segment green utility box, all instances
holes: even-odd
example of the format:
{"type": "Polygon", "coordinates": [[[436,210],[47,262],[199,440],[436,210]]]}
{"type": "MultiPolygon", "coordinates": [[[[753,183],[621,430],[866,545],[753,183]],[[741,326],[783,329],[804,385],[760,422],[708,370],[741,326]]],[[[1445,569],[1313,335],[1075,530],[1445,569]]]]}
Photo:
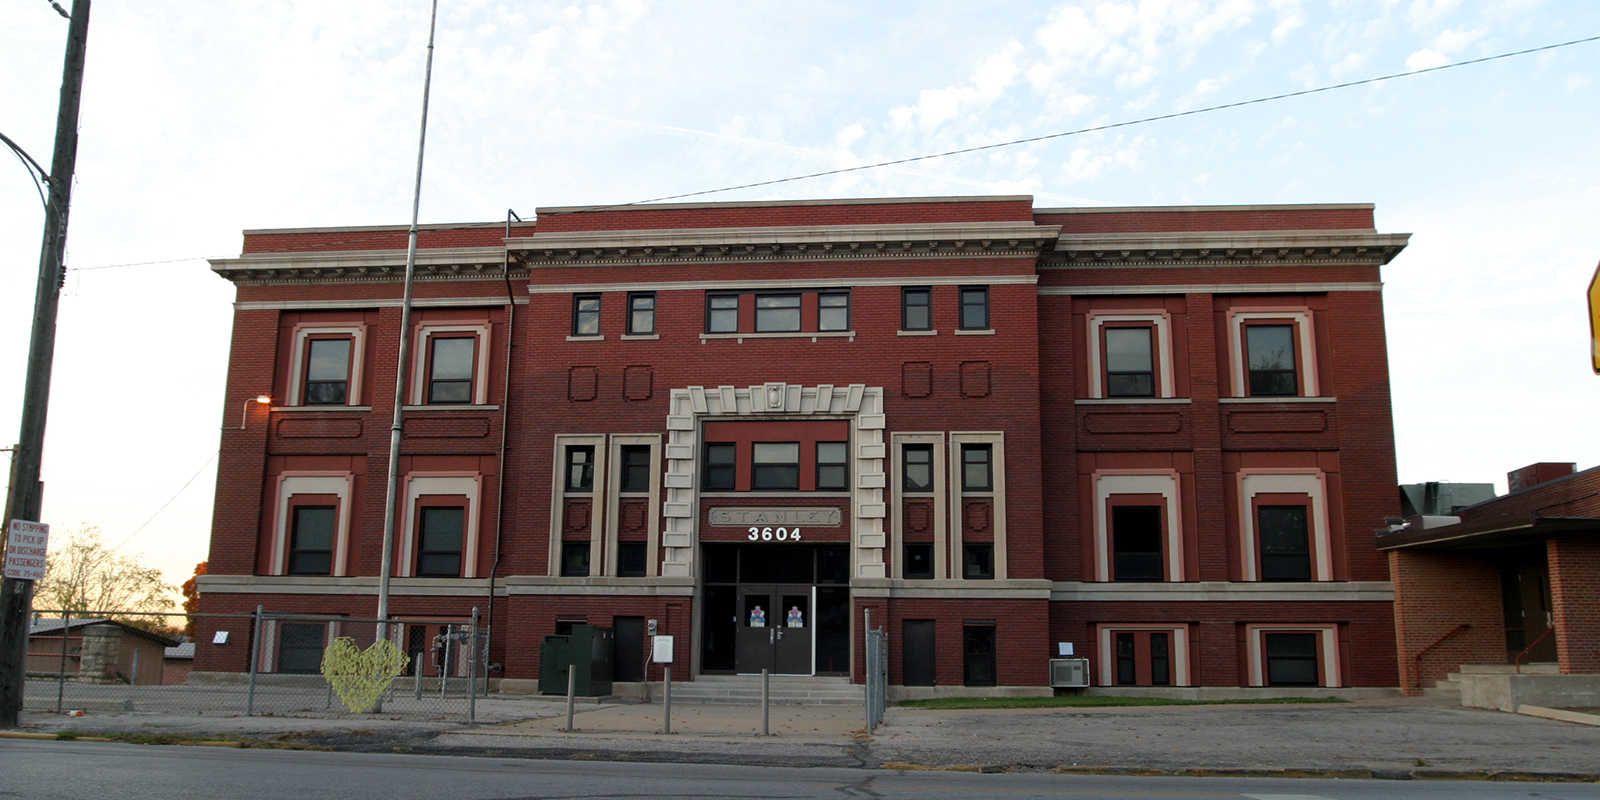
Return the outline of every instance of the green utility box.
{"type": "Polygon", "coordinates": [[[546,635],[541,651],[539,690],[543,694],[566,695],[569,670],[574,676],[574,692],[576,696],[593,697],[609,696],[612,692],[614,650],[615,642],[613,629],[592,625],[575,625],[569,635],[546,635]]]}

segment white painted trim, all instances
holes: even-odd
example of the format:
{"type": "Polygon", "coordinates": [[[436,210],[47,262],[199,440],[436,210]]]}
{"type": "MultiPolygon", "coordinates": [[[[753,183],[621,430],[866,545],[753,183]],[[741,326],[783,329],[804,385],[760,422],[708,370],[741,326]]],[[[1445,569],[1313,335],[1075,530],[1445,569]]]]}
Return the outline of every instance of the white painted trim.
{"type": "MultiPolygon", "coordinates": [[[[1091,399],[1101,399],[1106,397],[1102,381],[1101,358],[1101,331],[1106,322],[1147,322],[1153,326],[1155,351],[1151,355],[1157,359],[1156,368],[1160,381],[1158,399],[1175,398],[1171,336],[1171,318],[1169,313],[1162,309],[1157,310],[1121,311],[1106,313],[1091,312],[1087,313],[1088,335],[1088,361],[1091,399]]],[[[1113,398],[1121,402],[1125,398],[1113,398]]]]}
{"type": "Polygon", "coordinates": [[[961,446],[967,444],[991,444],[992,491],[988,492],[972,492],[972,497],[990,497],[992,501],[994,580],[1008,579],[1007,561],[1005,453],[1004,432],[950,432],[949,437],[948,468],[950,479],[948,492],[950,521],[949,537],[951,544],[950,569],[952,578],[960,578],[964,570],[963,529],[963,501],[968,494],[963,488],[963,476],[961,458],[961,446]]]}
{"type": "Polygon", "coordinates": [[[1332,581],[1332,558],[1326,492],[1326,474],[1318,468],[1302,469],[1242,469],[1236,476],[1239,501],[1241,557],[1244,580],[1258,581],[1257,564],[1259,544],[1254,515],[1251,511],[1253,497],[1259,494],[1306,494],[1311,501],[1311,512],[1308,517],[1310,544],[1312,551],[1313,581],[1332,581]]]}
{"type": "Polygon", "coordinates": [[[937,276],[868,277],[773,280],[668,281],[650,282],[571,284],[533,284],[528,286],[528,294],[594,293],[599,292],[696,290],[712,291],[743,290],[757,292],[776,289],[842,288],[950,285],[1033,285],[1037,283],[1037,275],[937,276]]]}
{"type": "Polygon", "coordinates": [[[475,370],[472,405],[486,404],[489,368],[490,325],[487,321],[463,323],[430,322],[419,325],[415,331],[411,389],[412,405],[439,408],[425,403],[427,383],[428,347],[434,334],[459,333],[472,333],[476,336],[475,351],[477,362],[475,370]]]}
{"type": "Polygon", "coordinates": [[[302,387],[308,341],[312,335],[348,335],[351,339],[351,346],[346,403],[342,405],[313,406],[320,409],[346,409],[360,406],[364,359],[366,326],[364,322],[354,325],[320,325],[313,323],[301,323],[293,329],[293,347],[288,386],[288,396],[281,405],[298,407],[303,406],[302,387]]]}
{"type": "Polygon", "coordinates": [[[1297,371],[1302,397],[1320,396],[1312,312],[1303,306],[1273,309],[1253,308],[1247,311],[1230,309],[1227,313],[1227,327],[1230,340],[1233,398],[1249,397],[1246,387],[1247,377],[1243,328],[1248,321],[1290,319],[1296,327],[1299,344],[1297,371]]]}
{"type": "MultiPolygon", "coordinates": [[[[1077,286],[1040,286],[1036,293],[1045,296],[1078,296],[1212,294],[1307,293],[1317,293],[1347,291],[1382,291],[1382,282],[1343,282],[1331,283],[1189,284],[1077,286]]],[[[1099,264],[1092,266],[1077,266],[1076,269],[1095,269],[1116,268],[1111,265],[1099,264]]],[[[1164,269],[1183,265],[1159,265],[1164,269]]],[[[1063,268],[1040,267],[1045,270],[1063,268]]],[[[1148,268],[1145,264],[1139,268],[1148,268]]]]}
{"type": "Polygon", "coordinates": [[[1264,633],[1293,632],[1315,633],[1320,635],[1321,643],[1319,650],[1319,672],[1323,687],[1337,688],[1342,686],[1341,661],[1336,624],[1309,624],[1276,623],[1272,624],[1246,624],[1247,656],[1250,686],[1261,687],[1267,686],[1264,638],[1264,633]]]}
{"type": "MultiPolygon", "coordinates": [[[[942,432],[916,433],[891,433],[889,448],[889,467],[886,479],[890,488],[891,515],[891,577],[904,580],[904,509],[905,505],[903,447],[908,444],[931,444],[932,493],[914,493],[915,498],[928,497],[932,502],[933,532],[933,578],[927,580],[944,580],[949,578],[947,519],[944,508],[948,499],[945,470],[941,468],[945,463],[945,436],[942,432]]],[[[923,583],[925,579],[912,579],[917,584],[923,583]]]]}
{"type": "Polygon", "coordinates": [[[1096,625],[1098,649],[1097,667],[1099,672],[1097,685],[1103,687],[1115,686],[1115,655],[1112,643],[1114,633],[1147,631],[1154,632],[1169,632],[1173,634],[1171,657],[1172,665],[1172,687],[1187,687],[1192,685],[1189,660],[1188,626],[1181,624],[1120,624],[1104,623],[1096,625]]]}
{"type": "Polygon", "coordinates": [[[1095,487],[1095,572],[1097,581],[1110,582],[1112,542],[1106,503],[1114,495],[1158,494],[1164,498],[1166,509],[1166,528],[1164,561],[1165,579],[1170,582],[1183,582],[1183,561],[1182,510],[1179,475],[1176,471],[1101,470],[1092,474],[1095,487]]]}
{"type": "Polygon", "coordinates": [[[403,511],[401,569],[398,577],[415,577],[415,548],[416,524],[415,503],[422,495],[462,496],[467,508],[462,555],[462,578],[474,578],[478,559],[478,536],[481,490],[481,476],[456,473],[436,473],[418,472],[405,476],[405,505],[403,511]]]}
{"type": "MultiPolygon", "coordinates": [[[[356,310],[378,308],[400,307],[403,302],[399,297],[367,300],[346,300],[236,301],[233,308],[239,311],[262,310],[356,310]]],[[[441,307],[463,307],[502,306],[510,302],[523,306],[530,302],[528,297],[503,297],[463,297],[413,298],[413,306],[422,308],[441,307]]]]}
{"type": "Polygon", "coordinates": [[[273,539],[273,575],[286,575],[289,546],[289,526],[288,511],[292,497],[297,494],[320,495],[335,495],[340,499],[336,534],[332,556],[332,576],[346,575],[350,516],[353,473],[342,471],[297,471],[279,474],[277,482],[273,539]]]}

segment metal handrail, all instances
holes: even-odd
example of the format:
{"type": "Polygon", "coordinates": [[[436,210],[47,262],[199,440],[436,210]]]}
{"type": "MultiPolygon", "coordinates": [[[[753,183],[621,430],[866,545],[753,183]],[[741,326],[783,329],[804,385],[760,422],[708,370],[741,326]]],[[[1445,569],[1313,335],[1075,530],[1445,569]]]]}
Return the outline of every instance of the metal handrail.
{"type": "Polygon", "coordinates": [[[1549,628],[1519,653],[1515,660],[1516,673],[1520,674],[1522,658],[1528,653],[1545,638],[1549,636],[1554,632],[1554,627],[1549,628]]]}
{"type": "Polygon", "coordinates": [[[1423,657],[1433,649],[1455,634],[1472,627],[1470,623],[1462,623],[1442,636],[1433,643],[1416,653],[1414,674],[1415,678],[1414,688],[1421,688],[1422,681],[1421,666],[1423,657]]]}

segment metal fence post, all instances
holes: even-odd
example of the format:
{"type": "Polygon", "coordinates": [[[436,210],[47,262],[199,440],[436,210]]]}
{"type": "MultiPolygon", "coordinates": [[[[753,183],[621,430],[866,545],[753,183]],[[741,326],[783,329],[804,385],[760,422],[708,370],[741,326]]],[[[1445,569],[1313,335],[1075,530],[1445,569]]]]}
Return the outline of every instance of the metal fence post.
{"type": "Polygon", "coordinates": [[[871,608],[866,606],[863,610],[864,617],[863,656],[864,671],[863,680],[866,721],[866,731],[869,735],[873,730],[872,717],[871,658],[870,652],[871,638],[871,608]]]}
{"type": "Polygon", "coordinates": [[[252,644],[250,655],[250,663],[248,687],[246,716],[252,716],[262,635],[263,619],[263,606],[258,604],[254,617],[252,644]]]}
{"type": "Polygon", "coordinates": [[[763,668],[761,676],[762,727],[761,732],[762,736],[770,736],[769,723],[769,680],[770,676],[768,668],[763,668]]]}
{"type": "Polygon", "coordinates": [[[70,612],[62,611],[62,638],[60,664],[60,671],[58,677],[58,694],[56,712],[59,713],[63,712],[65,673],[70,630],[70,612]]]}
{"type": "Polygon", "coordinates": [[[477,693],[477,686],[476,682],[478,662],[478,649],[476,645],[478,634],[479,612],[478,607],[474,606],[472,612],[472,620],[468,647],[469,669],[469,723],[475,724],[475,704],[477,693]]]}
{"type": "Polygon", "coordinates": [[[573,727],[575,707],[575,669],[569,665],[568,674],[566,705],[567,720],[566,725],[565,732],[569,733],[573,732],[573,727]]]}
{"type": "Polygon", "coordinates": [[[663,689],[664,703],[664,721],[663,734],[671,734],[671,665],[667,664],[664,668],[664,685],[663,689]]]}

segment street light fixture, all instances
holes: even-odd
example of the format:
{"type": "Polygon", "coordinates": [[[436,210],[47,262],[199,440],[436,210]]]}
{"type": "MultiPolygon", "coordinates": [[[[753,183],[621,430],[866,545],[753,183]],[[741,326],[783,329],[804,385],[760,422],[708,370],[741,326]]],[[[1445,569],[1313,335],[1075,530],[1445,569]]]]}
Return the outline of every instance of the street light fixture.
{"type": "Polygon", "coordinates": [[[270,395],[261,395],[244,401],[241,419],[241,424],[237,430],[245,430],[248,417],[249,404],[253,402],[265,405],[270,406],[272,399],[270,395]]]}

